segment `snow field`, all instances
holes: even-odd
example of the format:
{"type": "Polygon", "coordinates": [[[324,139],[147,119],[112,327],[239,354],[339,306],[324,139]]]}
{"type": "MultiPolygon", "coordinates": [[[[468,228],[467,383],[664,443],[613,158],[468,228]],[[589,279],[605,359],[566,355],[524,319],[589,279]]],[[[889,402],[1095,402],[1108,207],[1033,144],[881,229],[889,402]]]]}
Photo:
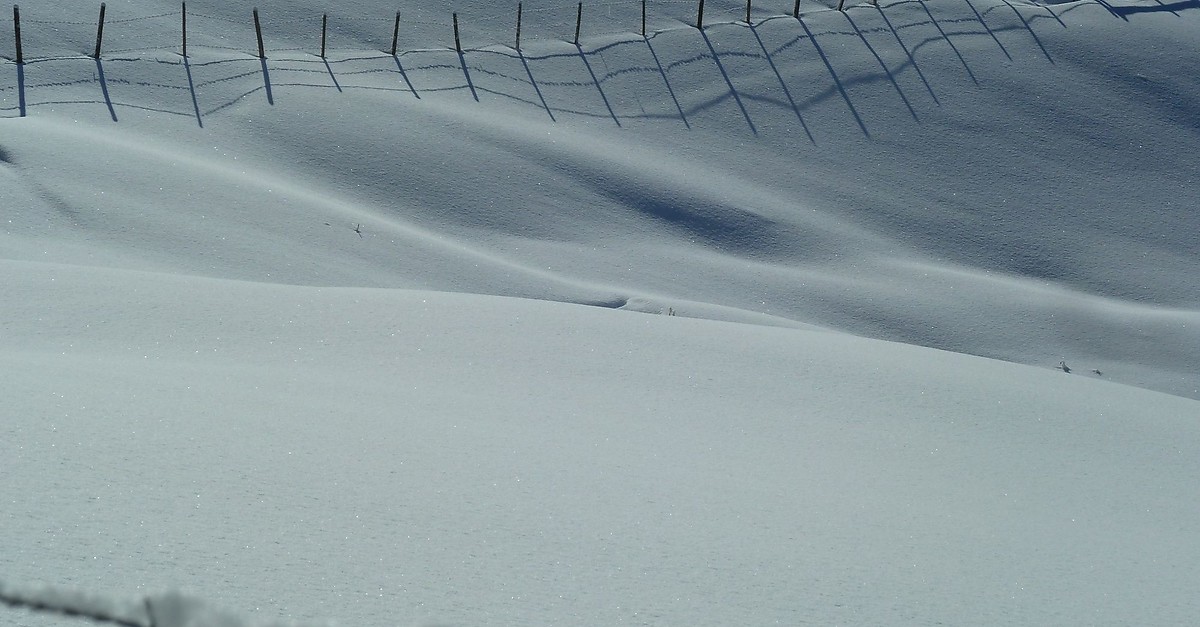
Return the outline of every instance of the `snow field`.
{"type": "MultiPolygon", "coordinates": [[[[511,6],[261,2],[269,59],[254,59],[248,4],[188,5],[196,14],[186,62],[176,53],[175,3],[110,4],[105,57],[90,60],[95,6],[74,2],[23,8],[28,64],[0,63],[0,397],[7,399],[0,436],[2,581],[62,600],[58,586],[109,595],[94,602],[141,612],[138,597],[179,601],[178,623],[207,611],[170,591],[180,589],[250,621],[491,624],[1182,624],[1195,614],[1197,393],[1196,125],[1200,88],[1187,60],[1197,56],[1194,7],[1151,2],[1055,4],[933,0],[833,11],[806,3],[803,21],[770,17],[791,8],[756,4],[754,25],[737,24],[741,3],[709,3],[704,33],[689,27],[693,4],[660,5],[643,40],[621,5],[587,6],[581,47],[569,43],[573,8],[528,6],[522,51],[511,49],[511,6]],[[447,24],[453,9],[468,27],[465,54],[455,54],[447,24]],[[398,58],[384,53],[396,9],[407,19],[398,58]],[[315,56],[321,10],[335,27],[327,60],[315,56]]],[[[0,620],[41,627],[74,621],[5,609],[0,620]]],[[[0,52],[12,32],[0,13],[0,52]]]]}

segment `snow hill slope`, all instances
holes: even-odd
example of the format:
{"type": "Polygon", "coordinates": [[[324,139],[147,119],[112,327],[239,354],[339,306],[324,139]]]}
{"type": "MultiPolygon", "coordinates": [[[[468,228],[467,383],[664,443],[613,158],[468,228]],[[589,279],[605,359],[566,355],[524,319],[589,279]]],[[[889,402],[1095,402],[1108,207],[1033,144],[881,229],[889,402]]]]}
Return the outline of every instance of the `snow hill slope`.
{"type": "Polygon", "coordinates": [[[735,5],[708,5],[709,25],[702,33],[679,20],[695,18],[686,4],[649,5],[651,39],[632,33],[625,13],[593,17],[580,47],[554,39],[556,12],[530,10],[521,52],[512,49],[509,12],[484,2],[457,6],[468,51],[455,54],[445,9],[402,6],[400,56],[388,56],[393,9],[363,2],[331,7],[328,59],[318,58],[320,5],[288,2],[260,6],[269,60],[259,62],[247,5],[191,6],[189,62],[179,57],[179,9],[171,3],[109,7],[108,56],[92,61],[92,7],[72,2],[26,9],[25,51],[18,92],[14,64],[5,64],[4,106],[3,137],[4,205],[23,208],[3,224],[7,256],[292,284],[402,287],[519,296],[788,325],[795,322],[1052,368],[1063,359],[1078,371],[1195,398],[1200,397],[1197,235],[1197,79],[1184,59],[1196,58],[1195,7],[1144,2],[1113,7],[1091,2],[1044,6],[973,0],[855,6],[844,13],[807,5],[803,21],[779,16],[792,8],[760,6],[752,28],[736,22],[735,5]]]}
{"type": "MultiPolygon", "coordinates": [[[[522,50],[512,48],[514,7],[470,0],[453,7],[411,2],[260,2],[268,59],[258,59],[248,3],[189,3],[189,57],[179,56],[179,9],[173,2],[110,2],[102,58],[91,60],[96,6],[72,1],[21,7],[25,64],[0,63],[0,390],[7,416],[0,424],[0,534],[14,540],[0,556],[0,582],[45,582],[131,596],[182,587],[252,620],[336,620],[343,624],[402,624],[428,619],[460,624],[1182,624],[1196,615],[1200,373],[1196,155],[1200,93],[1196,2],[1079,2],[1047,6],[991,0],[890,2],[847,9],[755,5],[749,26],[738,3],[708,2],[706,29],[694,29],[692,3],[650,3],[649,38],[642,38],[636,3],[587,4],[581,45],[573,45],[574,6],[526,6],[522,50]],[[330,11],[328,58],[317,57],[321,10],[330,11]],[[450,12],[458,11],[465,52],[454,52],[450,12]],[[404,18],[395,58],[388,51],[396,8],[404,18]]],[[[12,611],[0,621],[57,626],[68,621],[12,611]]],[[[11,21],[1,15],[0,55],[13,49],[11,21]]]]}

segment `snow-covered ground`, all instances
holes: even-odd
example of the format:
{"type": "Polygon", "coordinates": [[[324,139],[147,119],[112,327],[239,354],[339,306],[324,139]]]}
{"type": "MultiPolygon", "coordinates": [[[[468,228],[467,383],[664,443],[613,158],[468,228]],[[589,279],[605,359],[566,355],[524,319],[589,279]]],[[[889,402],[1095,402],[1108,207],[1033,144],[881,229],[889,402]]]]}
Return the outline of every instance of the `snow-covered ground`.
{"type": "MultiPolygon", "coordinates": [[[[1,583],[43,582],[131,598],[181,588],[253,621],[334,619],[341,624],[935,624],[1184,624],[1198,613],[1200,429],[1200,238],[1198,4],[1148,1],[1040,5],[992,0],[882,2],[837,12],[821,5],[755,4],[747,26],[744,4],[708,1],[703,32],[691,3],[649,2],[647,39],[641,36],[639,2],[586,4],[580,46],[573,45],[575,3],[523,6],[522,49],[514,49],[515,3],[259,2],[268,59],[260,61],[248,3],[189,4],[187,58],[180,56],[180,7],[170,2],[109,2],[102,58],[93,60],[96,7],[75,0],[21,6],[24,65],[14,64],[11,15],[0,17],[0,185],[0,390],[7,415],[0,423],[1,583]],[[329,11],[328,58],[319,58],[320,12],[329,11]],[[397,57],[389,54],[395,9],[402,15],[397,57]],[[458,11],[464,52],[454,51],[451,11],[458,11]]],[[[57,625],[69,621],[5,609],[0,624],[57,625]]]]}

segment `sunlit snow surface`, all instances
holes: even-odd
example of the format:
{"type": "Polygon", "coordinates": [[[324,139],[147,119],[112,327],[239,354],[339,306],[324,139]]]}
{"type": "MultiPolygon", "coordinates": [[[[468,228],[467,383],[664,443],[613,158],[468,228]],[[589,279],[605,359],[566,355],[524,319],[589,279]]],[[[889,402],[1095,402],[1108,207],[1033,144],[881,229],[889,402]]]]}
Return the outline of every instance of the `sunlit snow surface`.
{"type": "MultiPolygon", "coordinates": [[[[249,5],[189,3],[189,58],[180,57],[177,4],[108,2],[104,54],[92,60],[96,7],[74,1],[21,7],[25,64],[0,63],[0,384],[6,417],[0,423],[0,582],[89,591],[123,608],[143,597],[178,600],[183,615],[356,624],[1184,624],[1198,614],[1200,445],[1200,274],[1195,157],[1200,141],[1196,3],[888,2],[836,10],[755,3],[750,28],[741,3],[708,2],[705,31],[693,29],[694,5],[649,3],[649,39],[641,38],[637,3],[587,5],[580,46],[573,45],[574,7],[525,6],[522,49],[512,49],[515,7],[469,0],[456,7],[261,1],[267,60],[258,60],[249,5]],[[321,10],[330,11],[327,59],[318,57],[321,10]],[[450,11],[458,10],[466,52],[454,52],[450,11]],[[395,9],[403,16],[396,58],[388,53],[395,9]]],[[[0,607],[0,625],[63,625],[77,620],[0,607]]],[[[0,16],[0,54],[11,59],[12,23],[0,16]]]]}

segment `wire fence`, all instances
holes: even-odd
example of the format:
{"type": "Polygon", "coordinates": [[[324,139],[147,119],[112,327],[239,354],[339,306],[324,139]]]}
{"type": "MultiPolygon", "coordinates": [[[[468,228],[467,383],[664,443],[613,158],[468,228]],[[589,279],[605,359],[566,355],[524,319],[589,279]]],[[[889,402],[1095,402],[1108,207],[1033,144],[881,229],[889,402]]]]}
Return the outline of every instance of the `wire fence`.
{"type": "Polygon", "coordinates": [[[101,105],[115,123],[123,110],[149,111],[192,119],[203,128],[208,117],[251,97],[263,97],[273,106],[277,89],[396,92],[419,99],[427,94],[460,93],[541,109],[553,121],[561,114],[604,120],[674,119],[691,129],[690,116],[718,107],[741,117],[752,134],[759,133],[752,110],[766,106],[794,116],[812,142],[804,112],[828,102],[842,102],[853,124],[867,138],[871,133],[856,104],[857,84],[890,90],[915,121],[923,104],[939,106],[938,96],[916,55],[925,46],[942,46],[941,66],[958,66],[972,82],[977,80],[968,58],[993,46],[1010,63],[1014,58],[999,37],[1024,39],[1026,54],[1054,63],[1036,25],[1067,28],[1061,16],[1076,9],[1099,10],[1109,5],[1088,0],[1054,8],[1021,0],[940,0],[959,10],[930,12],[923,0],[886,0],[877,6],[861,5],[841,17],[829,6],[810,4],[805,14],[774,13],[769,5],[735,13],[732,0],[708,0],[703,14],[698,0],[652,0],[643,6],[686,9],[688,15],[650,20],[641,37],[641,0],[610,1],[528,9],[516,2],[509,20],[503,10],[443,14],[431,11],[372,16],[293,11],[242,17],[215,6],[199,12],[181,3],[180,10],[131,16],[97,12],[96,22],[46,20],[6,14],[0,25],[15,61],[14,81],[0,80],[0,117],[26,116],[34,109],[64,105],[101,105]],[[726,93],[713,102],[679,86],[677,81],[695,81],[697,76],[727,86],[726,93]],[[851,85],[827,53],[834,49],[876,62],[857,69],[851,85]],[[797,68],[825,68],[828,83],[797,79],[797,68]],[[574,35],[591,14],[600,26],[581,44],[574,35]],[[744,71],[768,78],[738,86],[733,79],[744,71]],[[657,46],[661,36],[670,41],[692,40],[686,47],[657,46]],[[521,49],[522,41],[554,40],[557,44],[521,49]],[[981,45],[961,50],[954,41],[974,37],[981,45]],[[876,37],[889,42],[891,59],[885,60],[876,37]],[[860,23],[860,12],[874,13],[873,24],[860,23]],[[725,36],[739,43],[722,49],[725,36]],[[710,35],[696,27],[720,27],[710,35]],[[135,99],[125,86],[137,85],[135,99]],[[99,88],[88,95],[76,88],[99,88]]]}
{"type": "MultiPolygon", "coordinates": [[[[0,12],[0,59],[19,62],[53,57],[117,55],[162,51],[186,53],[185,46],[258,54],[256,40],[263,38],[265,51],[278,53],[356,48],[392,51],[452,47],[460,49],[476,49],[499,45],[516,46],[523,42],[552,40],[579,43],[577,39],[627,33],[646,33],[687,24],[698,26],[749,20],[753,22],[790,14],[799,17],[800,3],[790,0],[604,0],[540,5],[534,2],[511,2],[485,10],[474,8],[449,13],[444,7],[408,9],[393,15],[359,15],[340,7],[324,14],[293,8],[274,9],[257,20],[222,6],[191,7],[182,2],[177,10],[140,15],[128,7],[108,9],[102,2],[93,15],[80,15],[67,19],[46,19],[36,7],[0,12]]],[[[805,2],[805,11],[830,9],[838,5],[805,2]]]]}

